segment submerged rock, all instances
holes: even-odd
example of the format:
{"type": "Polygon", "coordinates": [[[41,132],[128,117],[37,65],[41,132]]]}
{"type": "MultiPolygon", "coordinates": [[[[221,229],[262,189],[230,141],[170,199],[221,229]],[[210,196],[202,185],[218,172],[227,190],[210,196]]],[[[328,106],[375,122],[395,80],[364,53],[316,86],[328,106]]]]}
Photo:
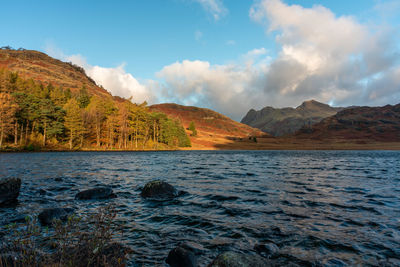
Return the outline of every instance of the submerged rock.
{"type": "Polygon", "coordinates": [[[69,215],[73,212],[73,208],[47,208],[49,209],[44,209],[38,216],[38,218],[41,224],[45,226],[51,225],[54,220],[57,220],[66,221],[69,215]]]}
{"type": "Polygon", "coordinates": [[[177,247],[171,250],[168,255],[166,262],[167,263],[172,267],[196,267],[197,265],[197,260],[195,254],[195,253],[188,249],[181,246],[177,246],[177,247]]]}
{"type": "Polygon", "coordinates": [[[75,195],[75,199],[85,200],[94,199],[104,199],[115,198],[116,196],[116,194],[114,194],[112,189],[109,187],[96,187],[98,188],[94,188],[86,190],[80,192],[75,195]]]}
{"type": "Polygon", "coordinates": [[[243,254],[232,252],[226,252],[217,256],[217,258],[208,266],[211,267],[266,267],[273,266],[269,261],[258,255],[251,255],[243,254]]]}
{"type": "Polygon", "coordinates": [[[179,195],[178,191],[171,185],[163,181],[159,180],[155,180],[150,182],[146,184],[142,190],[141,195],[141,196],[145,198],[164,199],[170,199],[175,197],[179,195]]]}
{"type": "Polygon", "coordinates": [[[260,244],[256,244],[254,247],[254,248],[261,256],[269,258],[276,256],[279,252],[279,248],[278,247],[275,243],[271,242],[266,242],[268,243],[260,244]]]}
{"type": "Polygon", "coordinates": [[[17,200],[20,191],[21,183],[21,179],[19,178],[6,178],[0,180],[0,205],[2,204],[6,204],[17,200]]]}

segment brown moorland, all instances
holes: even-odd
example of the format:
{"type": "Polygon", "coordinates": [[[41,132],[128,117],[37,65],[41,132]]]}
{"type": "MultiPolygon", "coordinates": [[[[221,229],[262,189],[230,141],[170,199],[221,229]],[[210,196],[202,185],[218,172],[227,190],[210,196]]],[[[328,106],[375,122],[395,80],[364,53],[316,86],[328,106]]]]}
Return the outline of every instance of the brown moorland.
{"type": "Polygon", "coordinates": [[[250,126],[234,121],[228,117],[209,109],[190,106],[186,106],[170,103],[165,104],[159,104],[150,106],[150,110],[162,112],[168,115],[169,117],[178,119],[187,130],[188,135],[193,134],[188,128],[191,122],[194,122],[197,132],[197,136],[190,136],[192,147],[191,149],[217,149],[226,145],[229,150],[229,144],[233,143],[237,141],[250,140],[254,143],[254,137],[262,137],[260,136],[270,137],[270,135],[250,126]]]}
{"type": "Polygon", "coordinates": [[[336,115],[329,117],[310,127],[304,127],[294,135],[296,138],[313,140],[328,141],[339,140],[344,141],[355,140],[359,142],[371,143],[372,142],[400,142],[400,104],[395,105],[388,105],[381,107],[356,107],[340,111],[336,115]]]}
{"type": "Polygon", "coordinates": [[[395,105],[388,105],[381,107],[357,107],[345,109],[330,117],[324,119],[320,122],[311,126],[304,127],[294,134],[283,137],[271,138],[257,138],[257,143],[246,140],[232,142],[222,145],[218,145],[216,149],[253,149],[280,150],[284,149],[291,150],[298,150],[298,149],[311,150],[400,150],[400,104],[395,105]]]}
{"type": "Polygon", "coordinates": [[[65,62],[51,57],[41,52],[33,50],[26,50],[0,49],[0,69],[6,69],[13,72],[17,72],[19,76],[25,79],[32,79],[46,85],[51,84],[57,87],[69,88],[72,93],[77,93],[82,87],[86,87],[90,95],[96,95],[102,97],[110,97],[110,93],[106,91],[103,87],[97,85],[94,80],[87,76],[83,68],[80,67],[69,62],[65,62]]]}

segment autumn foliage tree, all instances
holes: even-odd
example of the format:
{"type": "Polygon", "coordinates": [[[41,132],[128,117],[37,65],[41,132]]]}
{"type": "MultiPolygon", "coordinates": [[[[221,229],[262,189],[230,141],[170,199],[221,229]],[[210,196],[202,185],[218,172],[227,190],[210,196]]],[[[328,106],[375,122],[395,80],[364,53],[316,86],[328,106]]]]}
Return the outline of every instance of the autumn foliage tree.
{"type": "Polygon", "coordinates": [[[181,123],[169,118],[163,113],[150,112],[146,102],[137,104],[125,99],[112,97],[111,95],[90,95],[85,86],[76,91],[47,83],[43,83],[21,78],[18,74],[0,68],[0,147],[5,142],[13,142],[21,147],[33,144],[37,147],[58,146],[68,145],[69,150],[78,147],[105,149],[158,149],[182,146],[190,146],[190,141],[181,123]]]}
{"type": "Polygon", "coordinates": [[[16,119],[15,116],[16,110],[17,112],[18,107],[13,100],[12,96],[9,94],[0,92],[0,148],[2,148],[4,138],[11,132],[14,126],[14,123],[16,119]]]}
{"type": "Polygon", "coordinates": [[[69,148],[71,149],[73,148],[74,140],[79,137],[84,132],[83,123],[81,110],[80,108],[77,100],[73,98],[72,97],[64,106],[64,108],[66,112],[65,121],[65,126],[66,128],[69,132],[69,148]]]}

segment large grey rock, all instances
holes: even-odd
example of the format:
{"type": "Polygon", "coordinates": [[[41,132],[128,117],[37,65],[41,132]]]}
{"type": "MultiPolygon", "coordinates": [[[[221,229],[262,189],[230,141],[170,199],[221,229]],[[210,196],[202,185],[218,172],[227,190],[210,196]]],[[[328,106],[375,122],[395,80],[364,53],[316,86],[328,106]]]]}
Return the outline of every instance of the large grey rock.
{"type": "Polygon", "coordinates": [[[115,198],[116,196],[113,192],[113,190],[109,187],[96,187],[98,188],[94,188],[82,191],[76,194],[75,199],[85,200],[94,199],[104,199],[115,198]]]}
{"type": "Polygon", "coordinates": [[[208,266],[211,267],[268,267],[273,266],[270,262],[262,257],[257,255],[253,255],[243,254],[232,252],[226,252],[217,256],[217,258],[208,266]]]}
{"type": "Polygon", "coordinates": [[[38,218],[41,224],[45,226],[48,226],[52,224],[54,220],[58,220],[65,221],[67,220],[69,215],[73,212],[73,208],[47,208],[49,209],[44,209],[38,216],[38,218]]]}
{"type": "Polygon", "coordinates": [[[141,196],[145,198],[162,199],[170,199],[175,197],[178,196],[178,191],[171,185],[163,181],[159,180],[155,180],[150,182],[146,184],[142,190],[141,195],[141,196]]]}
{"type": "Polygon", "coordinates": [[[21,179],[19,178],[6,178],[0,180],[0,204],[4,204],[12,202],[16,200],[17,200],[20,191],[21,183],[21,179]]]}

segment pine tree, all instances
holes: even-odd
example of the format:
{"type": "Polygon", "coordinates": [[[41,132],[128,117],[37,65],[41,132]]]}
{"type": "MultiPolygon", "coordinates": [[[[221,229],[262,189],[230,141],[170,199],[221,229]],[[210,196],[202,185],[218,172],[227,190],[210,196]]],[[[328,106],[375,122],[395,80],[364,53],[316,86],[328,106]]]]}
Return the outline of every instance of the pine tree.
{"type": "Polygon", "coordinates": [[[191,121],[189,125],[189,128],[188,128],[191,132],[192,130],[192,132],[191,136],[195,136],[193,137],[197,136],[197,132],[194,121],[191,121]]]}
{"type": "Polygon", "coordinates": [[[90,97],[87,90],[85,86],[83,86],[80,90],[77,99],[78,103],[80,108],[85,108],[89,105],[90,101],[90,97]]]}
{"type": "Polygon", "coordinates": [[[12,131],[14,127],[15,115],[16,112],[18,108],[11,95],[7,93],[0,93],[0,149],[2,146],[4,138],[8,135],[10,131],[12,131]]]}
{"type": "Polygon", "coordinates": [[[73,98],[72,98],[65,104],[64,109],[66,112],[65,121],[64,126],[68,129],[69,133],[69,146],[71,150],[73,147],[74,139],[80,136],[84,130],[83,126],[83,122],[81,114],[81,110],[77,101],[73,98]]]}

